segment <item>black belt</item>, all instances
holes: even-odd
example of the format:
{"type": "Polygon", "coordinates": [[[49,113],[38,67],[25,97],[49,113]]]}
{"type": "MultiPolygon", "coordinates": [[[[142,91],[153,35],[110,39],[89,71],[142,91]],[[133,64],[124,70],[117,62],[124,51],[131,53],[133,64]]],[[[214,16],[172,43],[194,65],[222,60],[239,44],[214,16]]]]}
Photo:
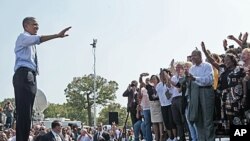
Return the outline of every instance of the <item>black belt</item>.
{"type": "Polygon", "coordinates": [[[199,86],[199,88],[203,88],[207,89],[212,88],[212,85],[208,85],[210,86],[199,86]]]}
{"type": "Polygon", "coordinates": [[[182,96],[175,96],[177,97],[173,97],[172,100],[175,99],[182,98],[182,96]]]}
{"type": "Polygon", "coordinates": [[[19,67],[16,71],[16,72],[19,71],[31,71],[35,76],[36,74],[37,73],[33,70],[27,67],[19,67]]]}

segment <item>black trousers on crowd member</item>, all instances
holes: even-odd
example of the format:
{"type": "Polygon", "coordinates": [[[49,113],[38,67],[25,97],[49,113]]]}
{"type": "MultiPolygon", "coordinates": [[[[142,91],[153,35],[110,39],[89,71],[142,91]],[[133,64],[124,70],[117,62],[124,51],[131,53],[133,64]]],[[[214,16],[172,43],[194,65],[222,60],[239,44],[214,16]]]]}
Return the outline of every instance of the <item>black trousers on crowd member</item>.
{"type": "Polygon", "coordinates": [[[25,67],[20,67],[22,68],[17,69],[13,77],[13,83],[15,95],[16,113],[16,141],[28,141],[29,136],[30,132],[32,117],[32,112],[35,96],[37,91],[36,74],[35,72],[30,69],[25,67]]]}
{"type": "Polygon", "coordinates": [[[132,106],[129,110],[132,123],[133,127],[136,122],[136,118],[137,120],[136,115],[136,107],[134,106],[132,106]]]}
{"type": "Polygon", "coordinates": [[[182,101],[183,103],[182,98],[182,96],[179,96],[172,98],[172,103],[171,107],[173,118],[174,123],[176,124],[177,130],[177,136],[181,137],[180,138],[179,141],[183,141],[187,140],[185,138],[184,126],[185,128],[185,115],[183,113],[183,108],[182,103],[183,105],[182,101]]]}

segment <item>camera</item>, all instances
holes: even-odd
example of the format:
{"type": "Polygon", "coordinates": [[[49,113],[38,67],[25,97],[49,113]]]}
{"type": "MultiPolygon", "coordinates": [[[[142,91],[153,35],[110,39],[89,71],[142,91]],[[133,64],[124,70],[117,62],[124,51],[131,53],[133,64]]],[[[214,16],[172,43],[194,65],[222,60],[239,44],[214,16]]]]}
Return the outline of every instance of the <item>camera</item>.
{"type": "Polygon", "coordinates": [[[131,83],[130,86],[132,87],[137,86],[133,83],[131,83]]]}
{"type": "Polygon", "coordinates": [[[229,48],[234,48],[234,45],[229,45],[229,48]]]}

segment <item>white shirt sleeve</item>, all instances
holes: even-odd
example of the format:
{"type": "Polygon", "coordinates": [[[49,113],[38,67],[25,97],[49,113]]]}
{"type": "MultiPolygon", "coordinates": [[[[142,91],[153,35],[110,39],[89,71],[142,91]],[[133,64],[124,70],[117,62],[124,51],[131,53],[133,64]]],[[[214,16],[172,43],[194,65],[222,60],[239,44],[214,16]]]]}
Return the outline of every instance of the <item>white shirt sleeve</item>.
{"type": "Polygon", "coordinates": [[[206,86],[214,84],[213,83],[213,70],[211,64],[205,63],[203,63],[199,66],[195,66],[191,67],[189,71],[191,75],[192,74],[196,80],[195,81],[198,85],[202,86],[206,86]]]}

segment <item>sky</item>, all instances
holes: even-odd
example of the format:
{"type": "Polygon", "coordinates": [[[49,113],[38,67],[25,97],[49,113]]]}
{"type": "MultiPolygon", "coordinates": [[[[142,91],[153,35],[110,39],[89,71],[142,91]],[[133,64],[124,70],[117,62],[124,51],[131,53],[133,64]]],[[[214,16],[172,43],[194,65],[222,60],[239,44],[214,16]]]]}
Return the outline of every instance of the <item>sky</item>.
{"type": "MultiPolygon", "coordinates": [[[[229,35],[235,35],[237,38],[240,32],[244,33],[249,31],[250,27],[249,9],[250,1],[246,0],[234,1],[236,0],[47,0],[39,1],[23,0],[19,1],[11,0],[0,0],[0,17],[1,21],[0,32],[1,45],[0,50],[0,85],[1,83],[0,102],[6,98],[14,98],[14,93],[12,79],[14,72],[14,68],[15,56],[14,52],[15,42],[19,34],[23,32],[22,21],[25,17],[30,16],[35,17],[39,24],[39,28],[38,35],[48,35],[57,33],[66,27],[73,26],[68,32],[69,36],[62,39],[56,39],[37,45],[38,51],[39,66],[40,74],[37,76],[38,86],[45,94],[48,102],[61,104],[66,102],[64,90],[74,77],[84,76],[93,73],[94,60],[93,51],[90,45],[93,38],[97,39],[96,56],[96,74],[101,76],[107,79],[116,81],[119,85],[119,89],[116,93],[117,98],[116,102],[120,103],[122,106],[126,106],[127,98],[122,97],[122,94],[133,79],[138,80],[140,73],[147,72],[150,74],[158,74],[160,69],[169,66],[170,62],[173,58],[177,61],[185,61],[187,56],[197,47],[200,49],[200,44],[203,40],[210,52],[223,53],[222,41],[229,35]]],[[[236,44],[232,41],[228,40],[229,45],[236,44]]]]}

